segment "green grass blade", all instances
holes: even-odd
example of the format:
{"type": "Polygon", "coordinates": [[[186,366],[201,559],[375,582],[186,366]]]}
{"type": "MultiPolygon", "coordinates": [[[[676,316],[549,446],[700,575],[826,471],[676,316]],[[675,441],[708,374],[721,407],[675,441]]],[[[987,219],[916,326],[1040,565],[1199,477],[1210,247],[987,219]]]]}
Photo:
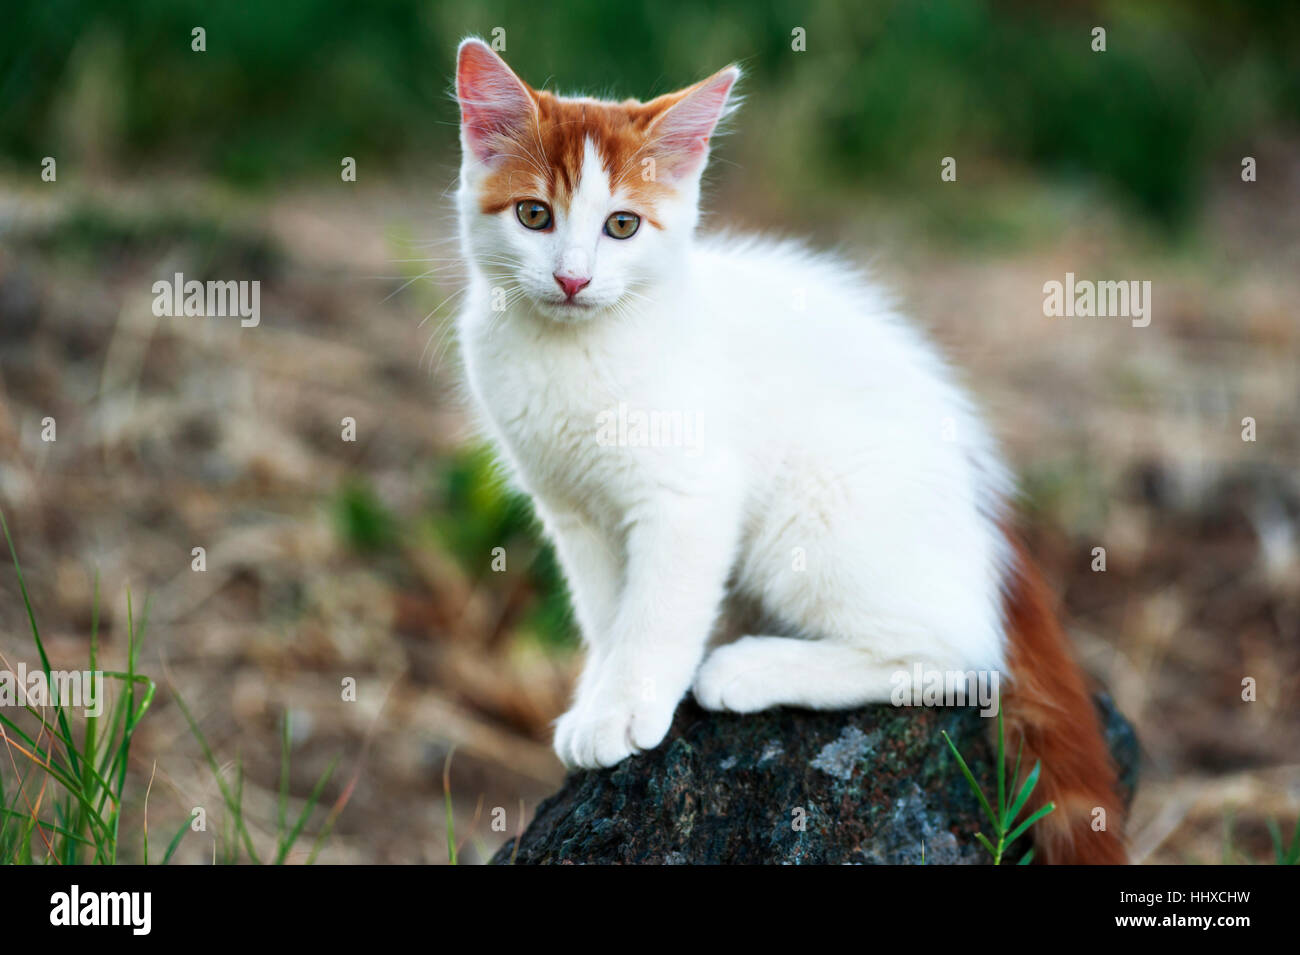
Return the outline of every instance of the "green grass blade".
{"type": "MultiPolygon", "coordinates": [[[[64,827],[46,820],[41,820],[40,824],[43,828],[56,833],[65,838],[83,844],[93,846],[93,842],[70,831],[64,827]]],[[[30,814],[17,812],[7,808],[0,808],[0,813],[25,819],[30,819],[30,814]]]]}
{"type": "MultiPolygon", "coordinates": [[[[76,799],[90,814],[89,819],[99,827],[101,836],[107,838],[107,826],[101,815],[91,803],[72,773],[51,758],[48,765],[41,763],[40,768],[47,772],[76,799]]],[[[33,739],[7,717],[0,715],[0,721],[7,729],[15,732],[35,752],[39,749],[33,739]]],[[[28,707],[28,711],[33,713],[42,721],[42,725],[50,728],[51,732],[55,732],[54,726],[43,720],[34,708],[28,707]]],[[[20,796],[26,777],[25,773],[20,779],[18,788],[15,792],[15,800],[20,796]]],[[[36,764],[31,764],[30,772],[36,768],[36,764]]]]}
{"type": "Polygon", "coordinates": [[[1279,825],[1276,820],[1270,817],[1266,823],[1273,845],[1276,865],[1296,865],[1300,860],[1300,819],[1297,820],[1294,837],[1290,845],[1286,841],[1279,825]]]}
{"type": "Polygon", "coordinates": [[[315,839],[306,861],[307,865],[313,865],[332,830],[341,811],[342,805],[337,805],[327,816],[325,822],[315,839]]]}
{"type": "Polygon", "coordinates": [[[1000,829],[1000,820],[993,810],[970,769],[946,731],[940,732],[955,758],[972,791],[974,792],[995,829],[1000,829]]]}
{"type": "Polygon", "coordinates": [[[452,756],[455,750],[454,744],[449,751],[444,764],[443,778],[446,831],[448,842],[449,864],[454,866],[458,864],[454,827],[454,816],[450,786],[450,768],[452,756]]]}
{"type": "Polygon", "coordinates": [[[1009,810],[1007,818],[1007,826],[1012,825],[1031,795],[1039,780],[1041,769],[1041,763],[1036,761],[1009,810]]]}
{"type": "MultiPolygon", "coordinates": [[[[2,510],[0,510],[0,527],[3,531],[11,555],[24,604],[32,631],[33,637],[47,680],[51,677],[51,667],[39,631],[14,544],[2,510]]],[[[63,708],[58,706],[57,711],[59,721],[65,737],[71,739],[71,734],[63,708]]],[[[75,774],[79,775],[80,771],[75,750],[69,750],[68,756],[75,774]]]]}
{"type": "Polygon", "coordinates": [[[236,830],[240,831],[245,829],[243,797],[244,793],[245,775],[242,759],[242,754],[237,751],[235,764],[236,770],[235,801],[233,805],[233,811],[236,830]]]}
{"type": "Polygon", "coordinates": [[[186,819],[170,841],[160,864],[166,866],[175,853],[184,837],[190,829],[194,818],[191,816],[186,819]]]}
{"type": "Polygon", "coordinates": [[[1009,846],[1035,822],[1052,812],[1055,808],[1054,803],[1047,803],[1029,816],[1014,830],[1006,837],[1005,844],[1009,846]]]}
{"type": "Polygon", "coordinates": [[[1005,773],[1006,773],[1005,746],[1003,711],[999,704],[997,719],[998,725],[996,756],[997,800],[998,809],[1002,816],[998,829],[999,833],[1005,832],[1011,820],[1006,815],[1008,805],[1007,800],[1005,773]]]}
{"type": "MultiPolygon", "coordinates": [[[[87,714],[84,727],[82,751],[85,770],[82,781],[83,789],[89,789],[96,762],[96,747],[98,743],[98,716],[87,714]]],[[[100,576],[96,570],[94,581],[91,628],[89,651],[89,671],[93,674],[97,671],[99,642],[100,576]]],[[[85,831],[85,823],[79,809],[74,825],[77,831],[85,831]]]]}
{"type": "Polygon", "coordinates": [[[255,864],[261,864],[252,842],[251,837],[243,821],[241,808],[223,777],[216,757],[188,707],[179,693],[173,689],[173,698],[190,728],[192,734],[198,742],[205,758],[214,775],[226,806],[234,814],[237,834],[242,840],[250,858],[255,864]]]}
{"type": "Polygon", "coordinates": [[[336,769],[339,760],[336,755],[331,761],[314,786],[302,811],[276,859],[276,864],[282,864],[296,842],[310,816],[319,800],[321,793],[336,769]]]}
{"type": "Polygon", "coordinates": [[[290,757],[291,734],[290,729],[290,713],[286,708],[281,721],[281,764],[280,781],[277,805],[277,858],[281,858],[286,853],[285,840],[287,833],[287,806],[289,791],[290,757]]]}
{"type": "Polygon", "coordinates": [[[1286,848],[1280,828],[1276,820],[1271,817],[1266,820],[1266,825],[1272,842],[1277,864],[1283,865],[1286,854],[1286,848]]]}
{"type": "Polygon", "coordinates": [[[1295,865],[1300,862],[1300,818],[1298,818],[1295,827],[1291,844],[1287,847],[1282,838],[1280,827],[1273,826],[1278,829],[1276,844],[1285,851],[1278,852],[1277,863],[1281,865],[1295,865]]]}

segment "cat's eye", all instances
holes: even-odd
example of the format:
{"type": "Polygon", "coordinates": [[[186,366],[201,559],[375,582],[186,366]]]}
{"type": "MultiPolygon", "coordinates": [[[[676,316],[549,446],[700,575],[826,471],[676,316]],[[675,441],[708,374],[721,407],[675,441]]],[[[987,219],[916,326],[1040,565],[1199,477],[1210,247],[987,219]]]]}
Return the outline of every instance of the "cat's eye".
{"type": "Polygon", "coordinates": [[[633,236],[638,230],[641,221],[639,216],[628,212],[616,212],[607,218],[604,230],[606,234],[615,239],[627,239],[633,236]]]}
{"type": "Polygon", "coordinates": [[[546,204],[535,200],[521,200],[516,205],[516,214],[519,221],[525,228],[536,231],[546,230],[551,225],[552,217],[551,211],[546,204]]]}

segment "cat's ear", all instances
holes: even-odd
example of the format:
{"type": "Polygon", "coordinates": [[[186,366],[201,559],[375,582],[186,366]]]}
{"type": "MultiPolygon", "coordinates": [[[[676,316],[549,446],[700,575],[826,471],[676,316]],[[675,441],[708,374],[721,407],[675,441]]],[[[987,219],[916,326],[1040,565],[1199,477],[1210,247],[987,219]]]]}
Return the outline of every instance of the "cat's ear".
{"type": "Polygon", "coordinates": [[[535,119],[536,105],[530,90],[486,43],[476,38],[467,38],[460,45],[458,52],[456,90],[461,112],[462,146],[480,161],[487,163],[510,149],[509,143],[520,136],[535,119]]]}
{"type": "Polygon", "coordinates": [[[719,122],[735,104],[732,90],[742,74],[737,66],[731,65],[695,85],[652,101],[650,107],[662,104],[663,112],[652,121],[647,132],[654,142],[653,153],[661,170],[672,179],[681,179],[699,173],[707,157],[709,143],[719,122]]]}

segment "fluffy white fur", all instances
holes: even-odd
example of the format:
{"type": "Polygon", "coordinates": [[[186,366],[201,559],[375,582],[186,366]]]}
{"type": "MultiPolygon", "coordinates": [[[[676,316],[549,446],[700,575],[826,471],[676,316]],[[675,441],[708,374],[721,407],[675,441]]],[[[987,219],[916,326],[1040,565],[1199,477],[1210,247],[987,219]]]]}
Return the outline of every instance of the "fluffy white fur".
{"type": "Polygon", "coordinates": [[[942,669],[1001,669],[1004,660],[1000,585],[1008,554],[998,523],[1009,482],[989,434],[937,352],[898,314],[887,296],[848,265],[795,244],[726,235],[696,238],[701,161],[681,179],[678,199],[656,209],[663,230],[645,225],[625,242],[601,234],[606,216],[626,208],[590,145],[574,202],[545,234],[522,228],[512,210],[485,216],[476,200],[485,165],[465,146],[459,193],[461,235],[472,283],[457,323],[471,391],[512,478],[532,497],[565,571],[588,654],[573,706],[557,723],[555,750],[569,766],[607,766],[663,740],[678,702],[690,690],[704,707],[748,713],[780,704],[835,709],[889,699],[893,674],[917,662],[942,669]],[[600,440],[600,424],[621,403],[633,410],[693,414],[700,436],[691,446],[624,447],[600,440]],[[589,270],[592,284],[578,295],[587,308],[566,307],[552,275],[561,268],[589,270]],[[761,621],[761,628],[724,643],[726,617],[761,621]]]}

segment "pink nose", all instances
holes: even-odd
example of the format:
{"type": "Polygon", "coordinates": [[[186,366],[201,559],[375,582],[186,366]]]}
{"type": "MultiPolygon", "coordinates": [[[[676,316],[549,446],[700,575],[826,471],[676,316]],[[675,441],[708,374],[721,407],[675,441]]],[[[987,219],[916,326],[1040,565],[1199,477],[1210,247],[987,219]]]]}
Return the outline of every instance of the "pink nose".
{"type": "Polygon", "coordinates": [[[590,278],[580,278],[565,276],[555,273],[554,277],[556,281],[564,291],[568,299],[573,299],[580,290],[590,284],[590,278]]]}

